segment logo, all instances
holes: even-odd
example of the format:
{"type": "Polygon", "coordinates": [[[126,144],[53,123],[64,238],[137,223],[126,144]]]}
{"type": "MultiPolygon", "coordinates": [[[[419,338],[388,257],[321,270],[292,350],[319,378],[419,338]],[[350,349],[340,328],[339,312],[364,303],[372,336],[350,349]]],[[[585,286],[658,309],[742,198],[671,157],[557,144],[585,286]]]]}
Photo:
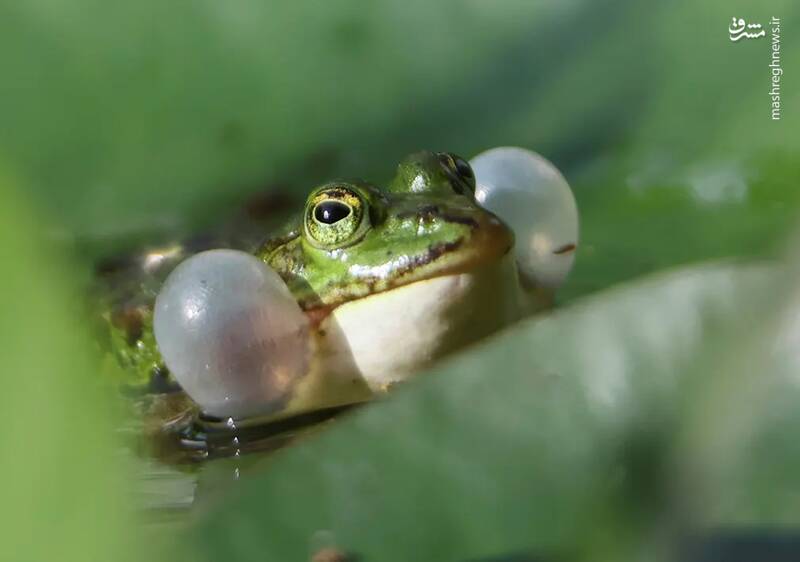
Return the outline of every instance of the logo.
{"type": "Polygon", "coordinates": [[[757,23],[747,24],[744,19],[733,17],[732,22],[728,30],[730,35],[730,39],[733,43],[744,38],[749,39],[754,39],[764,37],[766,33],[761,24],[757,23]]]}

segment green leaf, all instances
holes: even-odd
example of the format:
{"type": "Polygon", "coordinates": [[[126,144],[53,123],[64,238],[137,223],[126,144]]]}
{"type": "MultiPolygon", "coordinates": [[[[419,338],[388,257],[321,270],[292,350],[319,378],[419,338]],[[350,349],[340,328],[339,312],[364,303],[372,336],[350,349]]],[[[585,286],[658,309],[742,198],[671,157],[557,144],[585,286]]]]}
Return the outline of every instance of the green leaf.
{"type": "Polygon", "coordinates": [[[800,511],[797,507],[800,489],[796,476],[800,467],[800,447],[795,436],[800,418],[800,354],[800,293],[796,284],[800,274],[797,247],[795,243],[790,264],[782,268],[769,293],[750,293],[737,307],[736,314],[725,327],[727,338],[706,339],[704,354],[686,376],[686,384],[680,395],[682,402],[671,453],[681,476],[675,479],[683,486],[681,503],[699,524],[707,526],[752,529],[797,529],[800,525],[800,511]]]}
{"type": "Polygon", "coordinates": [[[526,322],[428,373],[385,401],[342,420],[329,431],[263,462],[262,470],[249,471],[223,504],[205,516],[192,539],[201,541],[209,559],[247,560],[257,553],[265,560],[304,559],[320,532],[342,550],[362,555],[364,560],[408,560],[421,551],[432,560],[462,560],[522,552],[574,554],[592,545],[597,554],[627,548],[632,529],[646,530],[660,509],[658,491],[667,485],[659,473],[668,456],[670,429],[676,425],[682,374],[688,372],[711,330],[736,315],[745,296],[770,286],[766,269],[717,265],[680,271],[607,292],[542,319],[526,322]]]}
{"type": "Polygon", "coordinates": [[[0,182],[0,238],[5,241],[0,276],[0,351],[3,361],[4,384],[0,399],[4,422],[0,427],[0,447],[4,453],[0,470],[0,495],[3,499],[3,539],[0,543],[0,560],[80,561],[139,560],[149,552],[139,544],[143,533],[131,508],[132,488],[118,452],[114,395],[101,385],[82,327],[81,297],[75,292],[73,275],[52,249],[43,244],[38,233],[40,225],[5,180],[0,182]]]}

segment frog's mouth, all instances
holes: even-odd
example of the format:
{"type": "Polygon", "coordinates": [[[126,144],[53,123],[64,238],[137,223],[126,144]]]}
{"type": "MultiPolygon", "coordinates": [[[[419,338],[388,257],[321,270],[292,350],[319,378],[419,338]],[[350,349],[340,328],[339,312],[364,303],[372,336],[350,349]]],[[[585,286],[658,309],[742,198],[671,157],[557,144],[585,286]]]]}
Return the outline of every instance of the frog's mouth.
{"type": "Polygon", "coordinates": [[[441,219],[464,226],[464,235],[449,241],[432,243],[424,252],[413,255],[400,255],[381,266],[351,266],[350,273],[357,281],[356,286],[332,291],[334,298],[324,304],[309,301],[299,302],[314,327],[339,306],[358,299],[394,290],[415,283],[436,278],[468,273],[488,264],[499,261],[510,252],[514,244],[514,236],[510,228],[497,217],[487,212],[478,218],[470,217],[439,215],[441,219]]]}

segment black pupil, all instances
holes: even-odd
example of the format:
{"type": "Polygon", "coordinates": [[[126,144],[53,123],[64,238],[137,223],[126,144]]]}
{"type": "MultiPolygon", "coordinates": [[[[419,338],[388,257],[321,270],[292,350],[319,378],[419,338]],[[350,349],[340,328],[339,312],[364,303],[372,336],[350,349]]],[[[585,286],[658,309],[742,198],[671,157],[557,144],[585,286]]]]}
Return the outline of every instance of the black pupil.
{"type": "Polygon", "coordinates": [[[351,212],[350,207],[343,203],[331,200],[322,202],[316,205],[314,212],[315,219],[319,222],[326,224],[333,224],[347,217],[351,212]]]}

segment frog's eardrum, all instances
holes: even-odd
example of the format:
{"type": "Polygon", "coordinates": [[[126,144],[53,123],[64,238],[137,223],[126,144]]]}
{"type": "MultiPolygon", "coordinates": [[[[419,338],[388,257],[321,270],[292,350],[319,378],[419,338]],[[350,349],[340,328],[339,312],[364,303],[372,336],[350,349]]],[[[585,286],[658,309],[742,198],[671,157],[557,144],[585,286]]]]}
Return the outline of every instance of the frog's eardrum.
{"type": "Polygon", "coordinates": [[[476,199],[483,207],[496,214],[511,227],[515,235],[515,255],[521,276],[529,285],[554,289],[562,285],[573,264],[578,241],[578,211],[572,191],[563,176],[553,164],[535,152],[517,147],[497,147],[481,153],[469,161],[476,175],[476,199]]]}
{"type": "Polygon", "coordinates": [[[297,382],[308,370],[308,321],[278,274],[257,258],[247,253],[231,250],[211,250],[195,255],[178,266],[167,279],[156,301],[154,321],[155,337],[165,362],[185,391],[211,416],[239,418],[276,412],[284,406],[297,382]]]}

